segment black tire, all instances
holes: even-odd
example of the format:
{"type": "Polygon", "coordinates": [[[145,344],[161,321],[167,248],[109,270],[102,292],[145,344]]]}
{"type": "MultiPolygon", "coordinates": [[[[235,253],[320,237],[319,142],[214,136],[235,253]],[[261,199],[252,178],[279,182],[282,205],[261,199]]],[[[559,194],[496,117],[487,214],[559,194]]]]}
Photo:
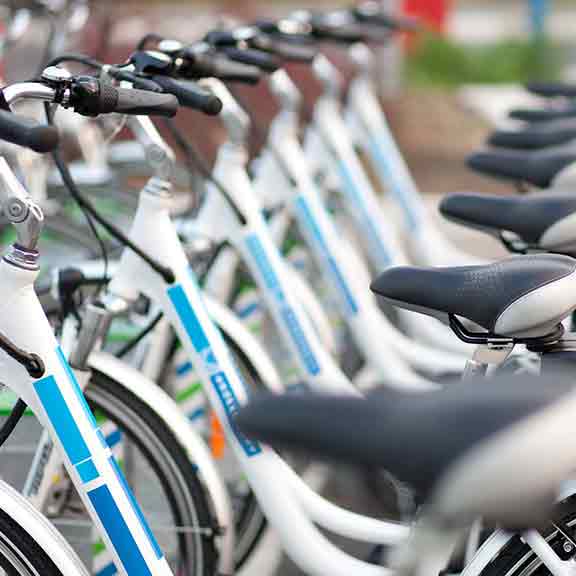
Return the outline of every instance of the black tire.
{"type": "MultiPolygon", "coordinates": [[[[93,412],[102,414],[119,428],[137,452],[143,456],[146,468],[156,475],[158,488],[163,491],[161,504],[170,509],[169,527],[185,528],[170,534],[156,534],[169,562],[175,573],[190,576],[213,576],[216,570],[218,554],[216,549],[215,536],[217,531],[203,487],[185,450],[173,435],[170,429],[158,414],[123,386],[102,373],[94,372],[85,391],[86,398],[93,412]],[[170,546],[164,544],[167,537],[171,537],[170,546]],[[177,550],[171,554],[171,547],[177,550]]],[[[138,498],[138,480],[133,488],[147,519],[154,532],[154,523],[147,513],[146,503],[138,498]]]]}
{"type": "MultiPolygon", "coordinates": [[[[480,576],[528,576],[532,575],[543,576],[550,574],[549,570],[545,567],[529,546],[523,541],[520,535],[516,535],[511,539],[494,559],[485,567],[480,576]]],[[[565,550],[564,545],[569,541],[550,523],[541,533],[559,556],[565,560],[576,557],[576,546],[571,545],[571,550],[565,550]]],[[[571,529],[569,535],[571,539],[576,539],[576,496],[572,496],[557,505],[554,517],[571,529]]]]}
{"type": "Polygon", "coordinates": [[[0,509],[0,568],[9,576],[62,576],[62,572],[54,564],[45,550],[32,538],[28,532],[6,513],[0,509]]]}

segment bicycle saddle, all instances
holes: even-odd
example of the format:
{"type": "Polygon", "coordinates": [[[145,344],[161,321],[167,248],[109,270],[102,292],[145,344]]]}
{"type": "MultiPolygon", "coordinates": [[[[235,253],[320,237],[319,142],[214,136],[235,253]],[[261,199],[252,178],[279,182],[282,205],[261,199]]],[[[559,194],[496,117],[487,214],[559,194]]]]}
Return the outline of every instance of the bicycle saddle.
{"type": "Polygon", "coordinates": [[[576,139],[576,119],[542,123],[529,126],[525,129],[513,131],[507,130],[497,130],[489,137],[488,144],[497,147],[526,150],[535,150],[553,146],[559,146],[570,142],[576,139]]]}
{"type": "Polygon", "coordinates": [[[576,217],[572,217],[576,212],[576,196],[572,194],[560,194],[521,196],[502,196],[479,194],[462,193],[445,196],[438,208],[447,219],[497,235],[506,230],[514,233],[529,246],[547,251],[572,255],[576,255],[576,217]]]}
{"type": "MultiPolygon", "coordinates": [[[[279,448],[293,449],[358,466],[383,468],[414,487],[422,497],[427,498],[440,480],[450,474],[454,477],[459,464],[473,476],[472,482],[487,482],[474,497],[482,498],[495,491],[494,497],[503,499],[512,497],[506,492],[523,491],[532,480],[530,471],[523,476],[525,469],[547,475],[548,460],[555,460],[558,451],[547,434],[546,424],[538,420],[547,407],[561,405],[560,398],[574,390],[574,384],[567,380],[544,383],[541,379],[523,376],[454,384],[436,392],[415,394],[384,388],[374,391],[364,398],[318,396],[310,394],[257,397],[239,412],[236,423],[240,431],[248,436],[279,448]],[[505,443],[517,431],[528,429],[530,424],[536,428],[540,439],[537,447],[518,444],[515,452],[513,443],[509,460],[503,460],[498,451],[498,441],[505,443]]],[[[463,501],[452,490],[450,506],[464,505],[463,501]]],[[[567,457],[560,479],[574,469],[567,457]]],[[[523,508],[531,508],[536,494],[528,493],[523,508]]],[[[551,491],[558,486],[547,486],[551,491]]],[[[518,509],[518,514],[529,513],[518,509]]]]}
{"type": "Polygon", "coordinates": [[[484,151],[470,155],[467,159],[467,164],[472,170],[498,178],[531,184],[540,188],[549,188],[557,176],[566,168],[576,161],[576,153],[564,152],[534,151],[498,150],[496,151],[484,151]]]}
{"type": "Polygon", "coordinates": [[[434,316],[446,322],[450,314],[470,320],[492,334],[504,337],[527,338],[543,337],[554,332],[558,324],[576,308],[576,260],[566,256],[556,255],[531,255],[513,258],[489,265],[460,267],[426,268],[403,266],[389,268],[372,283],[371,288],[374,292],[396,306],[434,316]]]}
{"type": "Polygon", "coordinates": [[[576,98],[576,85],[558,82],[528,82],[526,86],[527,91],[545,98],[565,98],[572,99],[576,98]]]}
{"type": "Polygon", "coordinates": [[[546,122],[555,120],[559,120],[572,118],[576,118],[576,106],[567,106],[569,107],[541,109],[514,109],[509,112],[509,117],[518,120],[534,123],[546,122]]]}

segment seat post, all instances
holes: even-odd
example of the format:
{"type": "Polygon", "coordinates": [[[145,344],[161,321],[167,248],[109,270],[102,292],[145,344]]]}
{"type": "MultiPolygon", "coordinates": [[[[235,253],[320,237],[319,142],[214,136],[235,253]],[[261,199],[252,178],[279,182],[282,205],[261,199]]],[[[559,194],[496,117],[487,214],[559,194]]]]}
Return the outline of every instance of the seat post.
{"type": "Polygon", "coordinates": [[[504,344],[500,343],[496,344],[489,343],[487,344],[481,344],[477,346],[471,359],[467,361],[466,365],[463,372],[462,379],[467,379],[475,377],[481,377],[486,376],[489,366],[499,366],[508,358],[514,347],[514,343],[508,343],[504,344]]]}

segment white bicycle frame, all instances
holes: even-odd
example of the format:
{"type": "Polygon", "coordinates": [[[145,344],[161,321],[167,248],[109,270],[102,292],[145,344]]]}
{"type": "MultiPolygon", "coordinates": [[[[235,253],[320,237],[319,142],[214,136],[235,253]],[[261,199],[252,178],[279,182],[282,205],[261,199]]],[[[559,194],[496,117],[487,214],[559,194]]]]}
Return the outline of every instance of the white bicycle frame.
{"type": "MultiPolygon", "coordinates": [[[[342,193],[345,207],[349,213],[364,247],[364,251],[373,268],[381,271],[392,265],[401,265],[407,262],[395,230],[384,214],[383,208],[356,154],[354,142],[365,144],[366,138],[364,134],[359,134],[351,115],[347,112],[348,124],[344,121],[339,100],[340,88],[340,74],[326,58],[317,59],[315,69],[325,88],[323,96],[318,100],[314,110],[314,123],[309,126],[306,141],[306,158],[312,158],[311,165],[326,178],[334,180],[336,189],[342,193]]],[[[410,336],[427,344],[455,354],[469,356],[469,347],[461,342],[446,328],[437,321],[402,309],[398,316],[409,331],[410,336]]],[[[402,349],[405,353],[411,349],[402,345],[402,349]]],[[[375,106],[379,105],[371,92],[375,106]]],[[[408,358],[414,359],[414,354],[408,354],[408,358]]]]}
{"type": "MultiPolygon", "coordinates": [[[[402,211],[411,255],[417,263],[432,265],[469,265],[479,260],[460,251],[445,238],[429,215],[407,165],[404,160],[378,101],[372,75],[374,67],[372,55],[368,48],[362,45],[356,45],[350,52],[360,70],[350,86],[347,110],[348,126],[357,144],[367,155],[384,189],[390,193],[402,211]]],[[[338,73],[332,66],[329,74],[338,73]]]]}
{"type": "MultiPolygon", "coordinates": [[[[125,575],[170,575],[171,571],[131,492],[98,427],[82,394],[79,384],[53,334],[33,287],[38,271],[19,267],[4,259],[0,264],[0,280],[1,308],[0,331],[22,348],[38,354],[44,363],[44,375],[40,378],[32,378],[19,363],[8,357],[0,357],[0,366],[5,380],[20,398],[26,402],[43,427],[49,431],[54,444],[61,452],[67,470],[77,491],[113,556],[118,569],[125,575]]],[[[0,171],[8,198],[13,196],[27,204],[27,195],[11,171],[4,159],[0,158],[0,171]]],[[[12,93],[9,88],[5,90],[6,99],[11,103],[21,94],[45,92],[36,85],[21,85],[12,93]]],[[[54,91],[46,89],[45,98],[50,99],[54,91]]]]}
{"type": "Polygon", "coordinates": [[[307,167],[306,157],[297,139],[297,116],[300,97],[294,85],[283,71],[273,75],[276,91],[280,94],[285,107],[272,124],[270,131],[270,146],[276,154],[267,153],[261,162],[260,180],[258,189],[264,196],[271,189],[277,203],[280,196],[289,204],[298,224],[327,279],[327,283],[335,292],[335,300],[340,303],[340,313],[347,323],[367,361],[381,378],[414,380],[405,366],[410,364],[431,374],[450,371],[459,373],[463,366],[463,358],[438,350],[433,350],[408,339],[394,328],[382,314],[374,298],[366,289],[370,276],[358,255],[352,247],[343,243],[322,200],[322,196],[307,167]],[[296,186],[291,185],[284,172],[278,165],[280,157],[296,186]],[[387,356],[382,355],[382,337],[387,342],[384,348],[392,351],[387,356]]]}

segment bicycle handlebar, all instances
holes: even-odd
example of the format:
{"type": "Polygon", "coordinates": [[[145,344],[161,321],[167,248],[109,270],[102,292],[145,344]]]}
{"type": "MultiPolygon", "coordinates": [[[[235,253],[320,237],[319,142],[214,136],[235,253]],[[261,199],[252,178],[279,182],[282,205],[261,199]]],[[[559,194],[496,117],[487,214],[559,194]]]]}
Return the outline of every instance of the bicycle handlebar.
{"type": "Polygon", "coordinates": [[[109,84],[92,77],[84,76],[74,79],[68,104],[79,114],[92,117],[100,114],[113,112],[132,115],[149,115],[171,117],[175,115],[178,109],[178,100],[174,95],[134,89],[117,88],[109,84]]]}
{"type": "Polygon", "coordinates": [[[26,147],[38,153],[46,153],[55,150],[59,144],[59,135],[58,131],[55,127],[40,124],[33,120],[15,115],[8,111],[0,110],[0,139],[21,146],[26,147]]]}
{"type": "Polygon", "coordinates": [[[198,54],[193,48],[185,48],[182,53],[184,58],[189,60],[184,63],[179,71],[184,77],[192,79],[198,79],[212,77],[225,81],[236,82],[240,82],[248,84],[256,84],[260,81],[262,74],[259,68],[238,62],[230,61],[226,57],[211,53],[206,53],[198,54]]]}
{"type": "Polygon", "coordinates": [[[133,115],[151,115],[173,117],[178,109],[178,100],[171,94],[157,93],[140,90],[116,88],[93,77],[76,77],[70,85],[69,94],[62,97],[62,91],[48,85],[37,82],[19,83],[8,86],[3,89],[3,94],[8,104],[24,99],[30,99],[57,103],[74,109],[77,113],[88,116],[97,116],[98,114],[114,112],[133,115]]]}
{"type": "Polygon", "coordinates": [[[151,77],[151,80],[160,86],[166,93],[171,94],[177,98],[180,105],[200,111],[208,115],[215,116],[221,112],[223,106],[222,102],[218,97],[189,81],[185,83],[173,79],[169,77],[156,75],[151,77]]]}
{"type": "Polygon", "coordinates": [[[254,38],[250,43],[259,50],[271,53],[287,61],[308,63],[312,62],[318,53],[316,48],[299,45],[285,41],[273,39],[271,37],[261,35],[254,38]]]}
{"type": "Polygon", "coordinates": [[[358,22],[377,25],[394,30],[404,32],[413,32],[418,30],[420,26],[418,19],[412,17],[401,15],[394,15],[383,12],[381,7],[377,2],[369,1],[353,7],[351,13],[358,22]]]}
{"type": "Polygon", "coordinates": [[[267,73],[272,73],[279,69],[280,63],[274,56],[257,50],[236,48],[237,47],[225,47],[219,49],[219,52],[223,54],[228,58],[236,62],[256,67],[267,73]]]}

